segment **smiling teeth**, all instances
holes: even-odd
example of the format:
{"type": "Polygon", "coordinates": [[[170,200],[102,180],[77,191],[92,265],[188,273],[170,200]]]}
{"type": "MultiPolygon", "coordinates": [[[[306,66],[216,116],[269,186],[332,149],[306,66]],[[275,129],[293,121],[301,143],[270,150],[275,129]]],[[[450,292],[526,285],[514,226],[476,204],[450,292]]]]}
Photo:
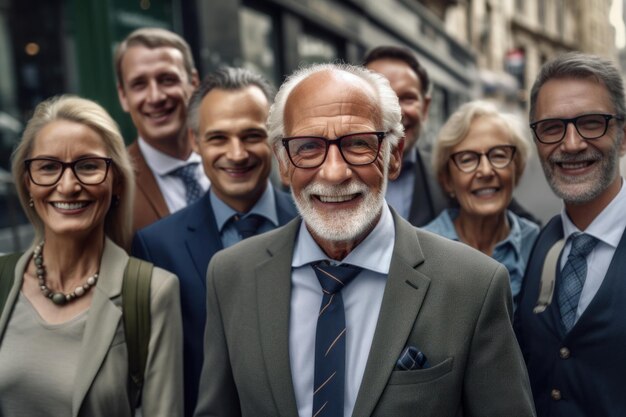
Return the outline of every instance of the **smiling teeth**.
{"type": "Polygon", "coordinates": [[[487,195],[495,193],[498,190],[495,188],[484,188],[486,189],[481,189],[474,192],[475,195],[479,196],[483,195],[487,195]]]}
{"type": "Polygon", "coordinates": [[[322,202],[327,203],[338,203],[350,200],[354,198],[356,196],[353,194],[349,195],[333,196],[319,196],[319,198],[322,202]]]}
{"type": "Polygon", "coordinates": [[[587,164],[584,162],[580,162],[578,163],[563,163],[561,164],[563,168],[568,169],[577,169],[584,168],[587,164]]]}
{"type": "Polygon", "coordinates": [[[87,204],[86,202],[69,203],[57,202],[56,202],[52,204],[54,207],[65,210],[74,210],[82,208],[88,205],[87,204]]]}

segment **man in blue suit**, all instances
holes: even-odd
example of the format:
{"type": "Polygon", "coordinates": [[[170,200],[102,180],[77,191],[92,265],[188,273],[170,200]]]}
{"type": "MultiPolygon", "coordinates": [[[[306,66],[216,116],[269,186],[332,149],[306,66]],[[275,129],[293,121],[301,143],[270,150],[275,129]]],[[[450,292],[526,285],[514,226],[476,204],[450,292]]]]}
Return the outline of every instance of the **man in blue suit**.
{"type": "Polygon", "coordinates": [[[626,322],[623,314],[626,301],[626,238],[624,232],[626,225],[626,192],[619,169],[619,159],[626,151],[624,116],[626,112],[625,94],[621,75],[613,63],[600,57],[571,52],[561,56],[543,66],[531,90],[530,127],[534,132],[537,149],[547,180],[553,190],[564,202],[564,209],[548,223],[539,236],[529,260],[515,321],[516,332],[526,361],[537,412],[539,417],[626,416],[626,398],[623,387],[626,364],[623,351],[626,344],[626,322]]]}
{"type": "Polygon", "coordinates": [[[180,280],[181,305],[183,314],[184,348],[185,406],[187,416],[192,415],[198,397],[198,383],[203,357],[202,343],[206,316],[205,277],[209,261],[216,252],[251,235],[268,231],[286,223],[297,214],[290,195],[272,187],[268,179],[271,169],[272,152],[267,140],[266,120],[274,91],[261,76],[241,68],[225,68],[208,75],[190,99],[188,127],[196,151],[201,155],[204,169],[211,182],[211,187],[204,197],[182,210],[138,232],[133,241],[132,254],[176,274],[180,280]]]}

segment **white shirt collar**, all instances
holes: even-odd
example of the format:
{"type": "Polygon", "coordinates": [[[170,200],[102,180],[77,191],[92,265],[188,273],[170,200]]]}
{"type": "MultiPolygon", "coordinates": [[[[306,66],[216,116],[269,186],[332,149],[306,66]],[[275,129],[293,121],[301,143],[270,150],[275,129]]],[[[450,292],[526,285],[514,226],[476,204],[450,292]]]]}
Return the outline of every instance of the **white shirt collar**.
{"type": "Polygon", "coordinates": [[[593,236],[597,239],[615,248],[617,247],[623,233],[626,228],[626,216],[623,215],[626,213],[626,188],[622,179],[621,189],[613,199],[591,223],[584,231],[580,231],[572,222],[566,212],[565,208],[562,209],[561,216],[563,225],[564,237],[566,240],[573,232],[583,232],[593,236]]]}
{"type": "Polygon", "coordinates": [[[156,149],[140,137],[138,139],[138,145],[143,155],[151,169],[158,175],[163,176],[180,167],[188,164],[196,162],[201,164],[202,162],[201,158],[197,153],[192,152],[187,160],[181,160],[170,156],[156,149]]]}

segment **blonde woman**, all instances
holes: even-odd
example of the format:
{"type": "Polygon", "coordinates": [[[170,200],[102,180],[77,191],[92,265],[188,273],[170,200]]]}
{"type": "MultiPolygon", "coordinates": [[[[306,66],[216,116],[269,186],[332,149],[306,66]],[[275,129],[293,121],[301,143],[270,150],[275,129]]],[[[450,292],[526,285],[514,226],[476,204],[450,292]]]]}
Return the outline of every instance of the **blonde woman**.
{"type": "MultiPolygon", "coordinates": [[[[15,269],[13,285],[0,319],[0,415],[21,416],[130,416],[136,413],[128,392],[129,381],[127,350],[122,322],[121,291],[124,271],[129,258],[125,251],[129,246],[134,181],[132,169],[118,127],[103,108],[89,100],[68,96],[46,100],[37,107],[13,156],[12,169],[21,203],[36,231],[36,238],[31,248],[19,260],[15,269]]],[[[150,292],[151,334],[141,402],[144,416],[182,416],[182,340],[177,278],[173,274],[154,268],[150,292]]]]}
{"type": "Polygon", "coordinates": [[[530,151],[530,142],[526,137],[520,120],[511,115],[501,113],[493,104],[483,101],[474,101],[462,105],[449,119],[441,129],[434,146],[433,155],[434,170],[441,185],[458,207],[445,210],[423,229],[463,242],[492,257],[506,266],[509,272],[514,300],[519,293],[528,257],[539,231],[538,226],[507,209],[513,197],[513,191],[523,173],[530,151]]]}

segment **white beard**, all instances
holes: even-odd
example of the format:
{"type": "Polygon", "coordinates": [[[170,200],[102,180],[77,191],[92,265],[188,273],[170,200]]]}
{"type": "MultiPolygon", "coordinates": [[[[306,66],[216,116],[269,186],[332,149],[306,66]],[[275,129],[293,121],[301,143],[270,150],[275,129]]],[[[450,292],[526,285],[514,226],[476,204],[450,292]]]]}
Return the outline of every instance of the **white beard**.
{"type": "Polygon", "coordinates": [[[378,193],[372,192],[367,185],[360,181],[354,180],[347,184],[337,185],[325,185],[315,182],[308,184],[298,195],[294,194],[294,200],[299,212],[309,229],[322,239],[330,241],[354,241],[373,228],[374,224],[381,212],[387,185],[387,170],[385,170],[383,184],[378,193]],[[357,193],[361,194],[363,199],[356,208],[347,210],[339,210],[330,214],[318,212],[312,202],[312,195],[335,197],[352,195],[357,193]]]}

